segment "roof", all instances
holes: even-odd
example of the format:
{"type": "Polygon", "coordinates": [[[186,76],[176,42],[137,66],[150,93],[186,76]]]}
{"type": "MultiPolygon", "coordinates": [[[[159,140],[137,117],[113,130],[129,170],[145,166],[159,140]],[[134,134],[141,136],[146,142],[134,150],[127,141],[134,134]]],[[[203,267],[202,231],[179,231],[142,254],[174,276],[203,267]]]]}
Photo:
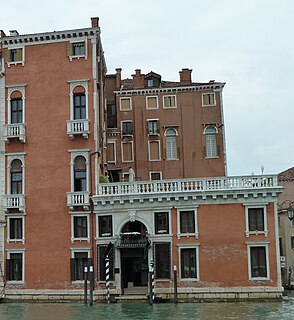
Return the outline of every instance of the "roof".
{"type": "Polygon", "coordinates": [[[294,167],[293,167],[291,168],[290,168],[278,174],[278,180],[281,181],[294,181],[294,167]]]}

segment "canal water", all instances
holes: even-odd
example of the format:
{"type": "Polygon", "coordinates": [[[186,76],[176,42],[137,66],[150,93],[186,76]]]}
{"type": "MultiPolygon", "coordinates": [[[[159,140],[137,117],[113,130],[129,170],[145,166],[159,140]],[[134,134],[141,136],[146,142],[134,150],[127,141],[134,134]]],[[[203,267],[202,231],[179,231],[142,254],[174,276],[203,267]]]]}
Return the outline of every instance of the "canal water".
{"type": "Polygon", "coordinates": [[[138,320],[142,319],[147,320],[151,319],[170,320],[186,320],[190,319],[209,320],[233,319],[248,320],[258,320],[269,319],[273,320],[294,319],[294,299],[289,297],[289,300],[281,302],[246,302],[224,303],[181,303],[177,304],[167,303],[155,304],[152,306],[146,303],[124,303],[110,304],[98,303],[91,307],[76,303],[0,303],[0,320],[100,320],[138,320]]]}

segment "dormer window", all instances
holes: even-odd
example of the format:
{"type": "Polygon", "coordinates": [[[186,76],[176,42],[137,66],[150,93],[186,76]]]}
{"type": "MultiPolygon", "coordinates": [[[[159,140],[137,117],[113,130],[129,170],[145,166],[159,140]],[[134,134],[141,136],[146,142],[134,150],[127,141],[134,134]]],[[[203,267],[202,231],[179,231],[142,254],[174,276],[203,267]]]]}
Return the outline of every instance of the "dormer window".
{"type": "Polygon", "coordinates": [[[153,87],[154,85],[154,80],[152,79],[148,79],[147,82],[147,86],[149,87],[153,87]]]}

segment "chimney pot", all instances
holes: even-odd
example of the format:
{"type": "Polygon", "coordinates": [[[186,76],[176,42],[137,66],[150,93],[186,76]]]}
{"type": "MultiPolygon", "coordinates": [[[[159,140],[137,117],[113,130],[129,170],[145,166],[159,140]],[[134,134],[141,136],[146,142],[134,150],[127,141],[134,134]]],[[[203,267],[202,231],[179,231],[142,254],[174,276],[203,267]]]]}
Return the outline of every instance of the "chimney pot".
{"type": "Polygon", "coordinates": [[[93,28],[98,27],[99,27],[99,17],[92,17],[91,20],[91,25],[93,28]]]}

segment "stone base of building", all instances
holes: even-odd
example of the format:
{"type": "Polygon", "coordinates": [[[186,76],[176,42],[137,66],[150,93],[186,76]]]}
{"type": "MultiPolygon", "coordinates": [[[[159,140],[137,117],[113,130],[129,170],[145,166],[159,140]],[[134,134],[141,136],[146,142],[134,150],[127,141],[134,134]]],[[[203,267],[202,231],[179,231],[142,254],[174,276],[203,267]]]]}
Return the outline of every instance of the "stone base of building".
{"type": "MultiPolygon", "coordinates": [[[[178,291],[177,298],[178,302],[199,302],[244,301],[251,300],[262,301],[281,300],[283,297],[283,288],[271,287],[244,287],[239,288],[185,288],[179,288],[178,291]]],[[[6,302],[21,301],[26,302],[84,302],[84,294],[83,290],[48,290],[12,289],[7,289],[1,301],[6,302]]],[[[160,288],[160,289],[155,290],[155,302],[174,302],[174,295],[172,290],[160,288]]],[[[110,292],[112,302],[133,300],[142,301],[142,302],[148,299],[148,295],[137,297],[130,295],[128,300],[126,295],[122,296],[114,288],[110,292]],[[119,297],[125,297],[125,299],[119,299],[119,297]]],[[[106,294],[105,290],[95,290],[93,297],[94,302],[106,302],[106,294]]],[[[88,302],[89,300],[89,290],[88,292],[88,302]]]]}

